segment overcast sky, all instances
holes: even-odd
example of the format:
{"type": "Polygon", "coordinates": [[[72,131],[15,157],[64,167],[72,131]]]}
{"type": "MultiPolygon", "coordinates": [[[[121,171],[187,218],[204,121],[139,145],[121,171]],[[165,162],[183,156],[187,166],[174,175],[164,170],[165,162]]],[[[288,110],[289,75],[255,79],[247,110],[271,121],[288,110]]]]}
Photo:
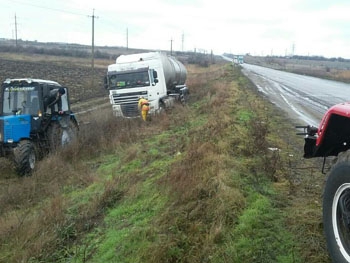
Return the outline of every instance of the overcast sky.
{"type": "Polygon", "coordinates": [[[212,51],[216,54],[221,54],[225,52],[239,54],[249,53],[253,55],[302,55],[350,58],[350,0],[146,0],[67,0],[0,0],[0,38],[15,38],[15,27],[17,23],[17,38],[24,40],[36,40],[42,42],[64,42],[91,45],[92,41],[92,20],[93,10],[96,17],[94,20],[95,46],[126,46],[128,38],[128,48],[137,48],[170,50],[172,42],[172,50],[204,50],[208,53],[212,51]]]}

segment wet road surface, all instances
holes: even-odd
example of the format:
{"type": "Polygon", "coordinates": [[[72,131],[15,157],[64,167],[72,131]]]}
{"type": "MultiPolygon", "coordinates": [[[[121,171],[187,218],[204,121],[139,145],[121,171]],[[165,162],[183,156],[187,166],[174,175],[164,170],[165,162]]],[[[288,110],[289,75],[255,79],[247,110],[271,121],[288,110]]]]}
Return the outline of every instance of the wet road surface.
{"type": "Polygon", "coordinates": [[[259,91],[277,106],[288,113],[290,117],[294,120],[296,125],[312,125],[317,127],[322,117],[328,108],[339,103],[350,101],[350,85],[345,83],[327,80],[280,71],[268,68],[247,64],[242,64],[243,72],[257,87],[259,91]]]}

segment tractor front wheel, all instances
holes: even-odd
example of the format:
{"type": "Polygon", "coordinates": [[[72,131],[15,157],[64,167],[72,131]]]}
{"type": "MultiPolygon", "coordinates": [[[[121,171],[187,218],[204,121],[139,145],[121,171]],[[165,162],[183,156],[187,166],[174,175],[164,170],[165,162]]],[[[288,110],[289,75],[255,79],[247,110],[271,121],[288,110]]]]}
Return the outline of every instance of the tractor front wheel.
{"type": "Polygon", "coordinates": [[[23,140],[18,143],[17,147],[15,147],[13,152],[14,154],[14,159],[16,171],[20,176],[24,176],[29,175],[31,174],[35,167],[36,156],[34,146],[32,142],[28,140],[23,140]]]}
{"type": "Polygon", "coordinates": [[[324,228],[328,250],[333,262],[342,263],[350,263],[350,151],[349,151],[338,154],[338,160],[332,168],[327,179],[324,191],[323,202],[323,218],[324,228]]]}

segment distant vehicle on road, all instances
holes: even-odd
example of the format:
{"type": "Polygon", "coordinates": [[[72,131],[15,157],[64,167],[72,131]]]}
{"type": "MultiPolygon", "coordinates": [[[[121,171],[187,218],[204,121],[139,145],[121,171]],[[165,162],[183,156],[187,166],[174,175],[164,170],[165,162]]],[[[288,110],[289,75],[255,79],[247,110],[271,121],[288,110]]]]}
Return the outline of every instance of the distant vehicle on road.
{"type": "Polygon", "coordinates": [[[233,63],[236,64],[243,64],[244,62],[244,56],[242,55],[234,55],[233,58],[233,63]]]}

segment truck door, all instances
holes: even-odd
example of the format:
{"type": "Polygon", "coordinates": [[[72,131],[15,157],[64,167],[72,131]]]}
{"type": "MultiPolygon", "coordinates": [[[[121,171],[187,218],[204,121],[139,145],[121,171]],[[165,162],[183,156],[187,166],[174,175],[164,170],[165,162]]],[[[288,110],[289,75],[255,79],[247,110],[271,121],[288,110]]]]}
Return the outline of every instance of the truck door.
{"type": "Polygon", "coordinates": [[[150,101],[154,100],[158,101],[160,96],[161,96],[158,82],[159,82],[158,78],[158,74],[156,70],[152,69],[151,68],[149,72],[150,78],[150,87],[148,90],[148,98],[150,101]]]}

